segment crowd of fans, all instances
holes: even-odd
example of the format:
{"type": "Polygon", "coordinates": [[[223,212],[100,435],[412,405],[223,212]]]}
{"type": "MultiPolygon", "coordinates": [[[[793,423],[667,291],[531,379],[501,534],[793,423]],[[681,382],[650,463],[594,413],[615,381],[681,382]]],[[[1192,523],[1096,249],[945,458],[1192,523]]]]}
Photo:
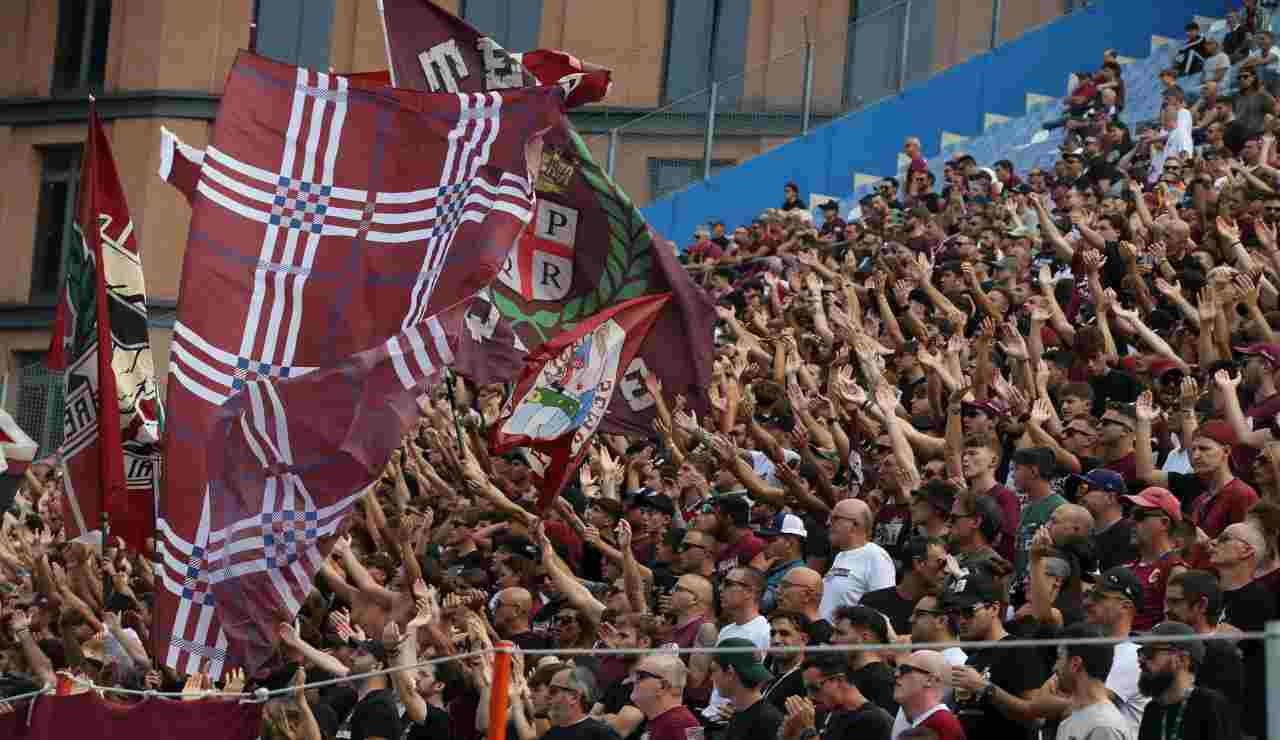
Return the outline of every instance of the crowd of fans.
{"type": "Polygon", "coordinates": [[[57,471],[35,465],[0,533],[0,697],[75,678],[104,687],[181,691],[195,701],[207,690],[300,687],[266,705],[263,738],[477,738],[486,731],[496,642],[514,642],[508,736],[517,738],[865,740],[1063,738],[1193,740],[1266,736],[1264,642],[1238,638],[1277,617],[1280,576],[1280,159],[1271,72],[1280,62],[1250,0],[1230,30],[1225,66],[1216,41],[1178,59],[1159,120],[1135,135],[1118,119],[1125,93],[1114,57],[1087,74],[1064,104],[1062,157],[1051,171],[1016,172],[1008,160],[987,167],[962,154],[936,183],[913,138],[906,182],[887,181],[846,221],[832,202],[816,224],[791,184],[780,207],[730,231],[717,222],[686,251],[687,268],[717,300],[716,363],[706,413],[647,378],[659,415],[649,439],[600,435],[574,481],[543,515],[535,515],[538,483],[522,455],[490,455],[486,431],[502,410],[505,388],[458,380],[421,402],[422,420],[337,537],[296,622],[278,625],[278,668],[268,677],[177,675],[149,652],[150,605],[157,586],[146,554],[62,538],[57,471]],[[1006,641],[1017,647],[912,649],[918,643],[1006,641]],[[1189,107],[1177,77],[1205,75],[1200,98],[1189,107]],[[1026,639],[1101,637],[1118,642],[1030,643],[1026,639]],[[303,683],[348,676],[354,679],[308,690],[303,683]],[[412,668],[433,657],[470,656],[412,668]]]}

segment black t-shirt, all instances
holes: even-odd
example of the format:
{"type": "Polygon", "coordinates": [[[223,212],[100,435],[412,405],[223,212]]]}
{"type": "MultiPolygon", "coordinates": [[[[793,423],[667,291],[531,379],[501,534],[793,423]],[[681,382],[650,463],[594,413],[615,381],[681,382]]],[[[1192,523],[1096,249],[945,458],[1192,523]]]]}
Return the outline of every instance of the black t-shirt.
{"type": "Polygon", "coordinates": [[[1238,645],[1226,640],[1204,640],[1205,656],[1196,674],[1196,681],[1198,685],[1215,690],[1223,695],[1234,706],[1235,712],[1243,709],[1244,683],[1243,657],[1238,645]]]}
{"type": "Polygon", "coordinates": [[[872,591],[864,595],[859,604],[875,609],[888,618],[894,629],[900,635],[909,634],[911,630],[910,621],[915,602],[902,597],[896,585],[872,591]]]}
{"type": "MultiPolygon", "coordinates": [[[[785,700],[792,696],[806,697],[807,694],[803,679],[803,671],[799,666],[789,672],[783,673],[767,687],[764,693],[764,698],[784,713],[786,712],[785,700]]],[[[779,669],[771,668],[777,675],[779,669]]]]}
{"type": "Polygon", "coordinates": [[[722,736],[723,740],[750,740],[765,739],[774,740],[783,721],[783,714],[773,703],[762,698],[746,709],[736,712],[730,720],[722,736]]]}
{"type": "MultiPolygon", "coordinates": [[[[1049,675],[1041,655],[1034,648],[1019,648],[1007,649],[993,648],[970,653],[966,663],[994,684],[1010,694],[1021,697],[1026,691],[1040,687],[1049,675]]],[[[964,726],[967,738],[998,738],[1002,740],[1029,739],[1035,736],[1035,729],[1008,718],[989,700],[978,702],[972,694],[958,690],[954,692],[957,716],[964,726]]]]}
{"type": "Polygon", "coordinates": [[[1099,572],[1105,572],[1111,568],[1132,562],[1138,558],[1138,547],[1133,538],[1134,522],[1127,517],[1118,520],[1107,528],[1092,535],[1093,544],[1098,563],[1099,572]]]}
{"type": "Polygon", "coordinates": [[[892,714],[896,714],[898,706],[893,696],[896,678],[893,668],[883,661],[877,661],[867,665],[851,674],[851,678],[861,693],[872,703],[884,709],[892,714]]]}
{"type": "Polygon", "coordinates": [[[1237,714],[1225,697],[1213,689],[1197,686],[1183,704],[1165,705],[1156,700],[1149,701],[1144,711],[1137,740],[1165,740],[1174,736],[1185,740],[1221,740],[1238,738],[1240,729],[1236,720],[1237,714]],[[1180,731],[1173,729],[1180,724],[1180,731]]]}
{"type": "Polygon", "coordinates": [[[857,710],[841,710],[828,715],[821,733],[822,740],[889,740],[894,722],[893,715],[873,702],[869,701],[857,710]]]}
{"type": "Polygon", "coordinates": [[[354,707],[349,724],[351,740],[364,740],[370,737],[380,737],[389,740],[399,740],[402,730],[402,725],[397,706],[397,691],[393,688],[387,688],[370,693],[354,707]]]}
{"type": "MultiPolygon", "coordinates": [[[[1260,640],[1247,640],[1239,642],[1243,658],[1244,676],[1244,711],[1241,723],[1243,732],[1261,737],[1265,735],[1266,715],[1266,672],[1264,643],[1260,640]]],[[[1275,596],[1256,580],[1243,587],[1223,593],[1224,610],[1221,620],[1247,632],[1264,630],[1266,622],[1274,618],[1276,613],[1275,596]]]]}
{"type": "Polygon", "coordinates": [[[419,723],[410,723],[406,740],[439,740],[450,737],[450,718],[447,712],[437,707],[428,706],[426,719],[419,723]]]}
{"type": "Polygon", "coordinates": [[[815,645],[821,645],[830,644],[831,637],[834,631],[834,627],[829,621],[822,619],[818,619],[811,622],[808,629],[808,633],[810,638],[810,644],[815,645]]]}
{"type": "Polygon", "coordinates": [[[510,639],[514,644],[523,650],[543,650],[552,648],[551,640],[545,634],[532,631],[522,633],[512,636],[510,639]]]}
{"type": "Polygon", "coordinates": [[[589,717],[567,727],[553,726],[538,740],[620,740],[618,734],[607,724],[599,720],[589,717]]]}
{"type": "MultiPolygon", "coordinates": [[[[599,698],[599,702],[602,706],[605,714],[616,714],[631,703],[631,695],[634,684],[627,679],[623,679],[615,682],[607,688],[599,698]]],[[[646,731],[647,720],[643,720],[627,738],[640,738],[646,731]]]]}

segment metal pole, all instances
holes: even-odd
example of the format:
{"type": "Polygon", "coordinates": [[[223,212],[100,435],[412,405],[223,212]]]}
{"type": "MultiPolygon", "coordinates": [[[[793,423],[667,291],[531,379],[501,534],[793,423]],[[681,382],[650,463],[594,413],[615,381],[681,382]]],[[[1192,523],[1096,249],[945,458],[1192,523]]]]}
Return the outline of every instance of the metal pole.
{"type": "Polygon", "coordinates": [[[904,14],[902,28],[902,39],[900,59],[899,82],[898,88],[900,92],[905,89],[907,72],[909,31],[910,27],[911,0],[906,0],[904,7],[904,14]]]}
{"type": "Polygon", "coordinates": [[[1266,624],[1265,633],[1266,688],[1267,696],[1266,706],[1267,716],[1267,738],[1280,738],[1280,621],[1270,621],[1266,624]]]}
{"type": "Polygon", "coordinates": [[[709,179],[711,174],[712,150],[714,137],[715,121],[718,93],[718,82],[712,82],[710,88],[710,98],[707,113],[707,121],[704,137],[703,180],[709,179]]]}
{"type": "Polygon", "coordinates": [[[619,138],[618,128],[610,129],[607,158],[607,173],[612,180],[615,176],[615,169],[616,155],[619,138]]]}
{"type": "Polygon", "coordinates": [[[997,48],[999,41],[999,33],[1002,5],[1001,0],[992,0],[992,5],[993,11],[991,28],[990,47],[992,49],[997,48]]]}
{"type": "Polygon", "coordinates": [[[812,102],[812,88],[814,57],[814,49],[812,41],[806,40],[805,49],[805,63],[804,70],[802,108],[802,136],[809,132],[812,102]]]}

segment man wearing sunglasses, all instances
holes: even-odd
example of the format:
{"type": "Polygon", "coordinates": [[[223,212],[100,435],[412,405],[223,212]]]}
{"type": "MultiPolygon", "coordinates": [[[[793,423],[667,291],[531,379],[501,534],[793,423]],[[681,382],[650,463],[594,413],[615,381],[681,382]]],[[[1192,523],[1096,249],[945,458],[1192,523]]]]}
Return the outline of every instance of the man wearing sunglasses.
{"type": "MultiPolygon", "coordinates": [[[[1139,740],[1162,740],[1167,737],[1178,737],[1184,740],[1239,739],[1239,712],[1223,694],[1214,689],[1196,685],[1197,675],[1205,673],[1202,669],[1206,649],[1204,642],[1193,640],[1165,643],[1147,643],[1138,651],[1142,670],[1138,685],[1152,700],[1147,706],[1138,735],[1139,740]]],[[[1194,636],[1198,633],[1186,624],[1171,621],[1162,623],[1153,628],[1150,634],[1184,637],[1194,636]]]]}
{"type": "Polygon", "coordinates": [[[717,693],[726,698],[731,715],[721,740],[750,740],[754,738],[775,738],[783,720],[782,713],[770,702],[763,700],[763,689],[773,677],[754,652],[756,645],[747,639],[730,638],[719,641],[717,649],[731,649],[736,651],[715,654],[712,663],[712,676],[717,693]]]}
{"type": "Polygon", "coordinates": [[[1139,494],[1125,497],[1134,507],[1132,516],[1135,534],[1140,551],[1138,558],[1127,565],[1143,586],[1143,607],[1135,617],[1133,626],[1136,631],[1148,631],[1164,618],[1165,588],[1170,577],[1187,569],[1186,565],[1173,546],[1170,531],[1176,522],[1182,522],[1181,506],[1177,499],[1166,489],[1152,486],[1142,490],[1139,494]]]}
{"type": "Polygon", "coordinates": [[[950,673],[950,665],[941,653],[931,650],[919,650],[898,659],[894,696],[900,707],[894,722],[891,739],[895,739],[905,730],[922,726],[932,729],[940,740],[965,740],[964,728],[956,717],[942,701],[945,687],[950,673]]]}
{"type": "Polygon", "coordinates": [[[1128,486],[1136,486],[1139,482],[1135,452],[1135,431],[1138,420],[1137,410],[1134,404],[1124,403],[1108,403],[1100,419],[1099,453],[1105,463],[1103,467],[1121,474],[1128,486]]]}
{"type": "Polygon", "coordinates": [[[806,660],[802,668],[807,697],[790,697],[787,701],[787,715],[782,736],[786,740],[809,740],[816,737],[825,740],[889,740],[893,725],[893,718],[889,713],[863,695],[849,675],[848,665],[843,655],[823,654],[806,660]],[[816,707],[828,709],[824,722],[820,726],[816,720],[816,707]]]}
{"type": "Polygon", "coordinates": [[[645,729],[649,740],[689,740],[691,731],[700,735],[701,726],[697,719],[684,704],[683,695],[689,671],[677,655],[650,655],[641,659],[631,672],[631,703],[642,712],[647,722],[645,729]]]}
{"type": "MultiPolygon", "coordinates": [[[[1243,631],[1259,631],[1265,629],[1266,622],[1276,617],[1276,599],[1254,576],[1268,548],[1268,543],[1260,528],[1252,519],[1227,526],[1209,545],[1209,565],[1217,571],[1223,594],[1224,607],[1221,622],[1243,631]]],[[[1242,729],[1246,735],[1266,736],[1263,718],[1252,715],[1266,715],[1258,709],[1264,706],[1266,665],[1262,641],[1253,640],[1241,642],[1245,674],[1244,706],[1253,710],[1245,713],[1242,729]]]]}

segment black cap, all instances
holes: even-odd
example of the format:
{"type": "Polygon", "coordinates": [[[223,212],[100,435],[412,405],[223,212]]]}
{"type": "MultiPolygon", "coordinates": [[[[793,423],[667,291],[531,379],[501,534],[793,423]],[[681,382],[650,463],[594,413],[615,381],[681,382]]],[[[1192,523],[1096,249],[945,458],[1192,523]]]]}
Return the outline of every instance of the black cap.
{"type": "Polygon", "coordinates": [[[1116,566],[1102,573],[1095,586],[1095,590],[1118,593],[1124,596],[1134,603],[1135,610],[1141,610],[1143,601],[1143,587],[1141,582],[1129,567],[1123,566],[1116,566]]]}
{"type": "Polygon", "coordinates": [[[524,537],[515,535],[505,535],[494,538],[494,549],[504,549],[514,554],[535,560],[539,559],[539,553],[537,548],[532,541],[524,537]]]}
{"type": "Polygon", "coordinates": [[[661,493],[654,492],[648,495],[637,497],[636,504],[639,507],[652,509],[668,515],[675,514],[675,507],[670,497],[661,493]]]}
{"type": "Polygon", "coordinates": [[[1002,600],[999,589],[989,567],[980,563],[972,563],[962,571],[962,575],[950,578],[947,583],[942,599],[943,610],[954,610],[973,606],[980,603],[990,603],[1002,600]]]}
{"type": "MultiPolygon", "coordinates": [[[[1158,624],[1149,631],[1148,636],[1192,636],[1198,634],[1191,626],[1175,621],[1167,621],[1158,624]]],[[[1202,640],[1188,640],[1170,643],[1176,649],[1186,650],[1192,658],[1194,664],[1198,665],[1203,661],[1206,649],[1202,640]]]]}

